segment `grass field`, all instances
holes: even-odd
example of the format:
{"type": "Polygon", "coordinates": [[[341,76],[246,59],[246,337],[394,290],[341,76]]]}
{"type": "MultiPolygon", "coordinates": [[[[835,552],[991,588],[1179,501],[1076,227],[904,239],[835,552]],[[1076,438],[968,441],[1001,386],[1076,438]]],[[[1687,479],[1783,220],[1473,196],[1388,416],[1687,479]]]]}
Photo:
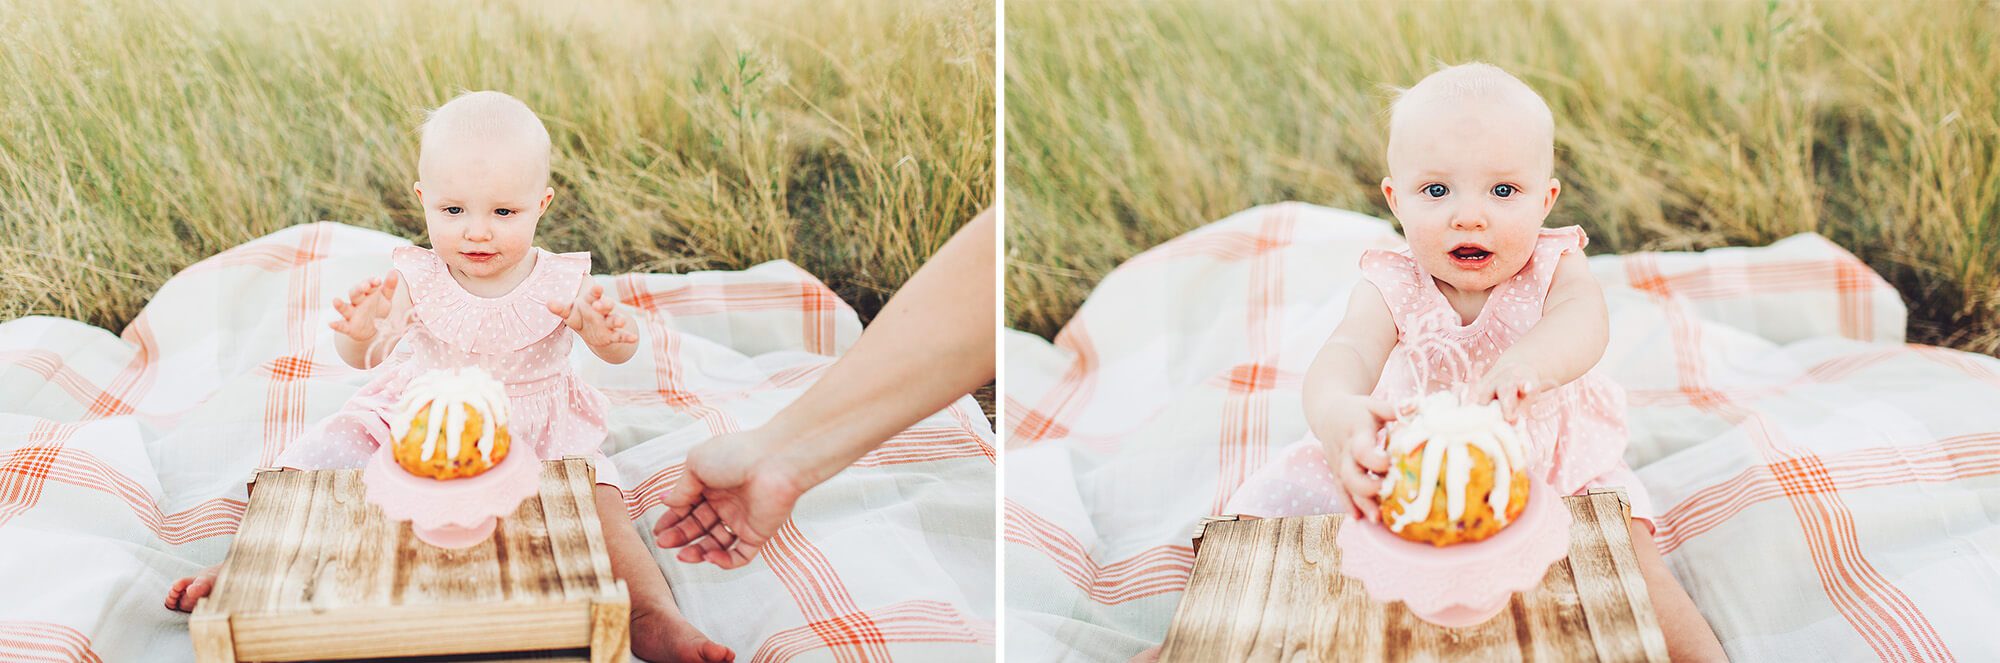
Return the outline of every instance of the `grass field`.
{"type": "Polygon", "coordinates": [[[1051,336],[1099,279],[1122,259],[1210,220],[1261,203],[1297,199],[1391,217],[1379,195],[1389,86],[1409,86],[1440,63],[1485,60],[1508,69],[1538,89],[1557,111],[1558,175],[1566,187],[1549,226],[1581,224],[1592,234],[1592,252],[1760,245],[1798,232],[1817,231],[1858,255],[1894,283],[1911,305],[1910,339],[1992,354],[2000,349],[2000,92],[2000,5],[1992,2],[1864,3],[1725,2],[1347,3],[1060,2],[1013,0],[1007,4],[1007,313],[1014,327],[1051,336]]]}
{"type": "Polygon", "coordinates": [[[118,331],[172,273],[222,250],[285,226],[324,219],[380,229],[422,241],[423,223],[411,193],[422,113],[465,89],[499,89],[520,97],[541,114],[553,136],[555,202],[536,243],[557,251],[592,250],[598,273],[734,268],[786,257],[819,276],[868,316],[957,227],[991,202],[994,194],[994,4],[990,1],[665,3],[618,0],[588,3],[326,0],[268,3],[245,0],[0,0],[0,261],[0,320],[33,313],[71,317],[118,331]]]}

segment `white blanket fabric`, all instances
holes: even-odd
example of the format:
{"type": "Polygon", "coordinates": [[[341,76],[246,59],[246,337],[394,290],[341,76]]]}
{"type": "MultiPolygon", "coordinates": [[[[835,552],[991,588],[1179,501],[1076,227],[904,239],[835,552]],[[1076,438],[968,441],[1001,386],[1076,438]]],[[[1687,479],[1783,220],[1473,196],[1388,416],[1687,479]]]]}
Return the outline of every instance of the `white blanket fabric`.
{"type": "MultiPolygon", "coordinates": [[[[169,583],[222,559],[244,511],[246,479],[364,383],[367,374],[347,367],[332,350],[330,299],[361,279],[386,273],[391,249],[408,242],[379,232],[323,223],[292,227],[207,259],[172,278],[121,336],[65,319],[31,317],[0,323],[0,660],[191,661],[185,615],[161,607],[169,583]]],[[[992,658],[994,438],[976,403],[968,396],[897,437],[801,500],[793,522],[752,566],[734,571],[680,564],[669,551],[654,551],[690,620],[747,661],[992,658]]],[[[855,313],[815,279],[789,263],[772,262],[738,272],[596,277],[640,325],[641,351],[625,365],[607,366],[578,343],[571,361],[611,399],[609,453],[630,486],[627,502],[642,535],[664,511],[658,502],[689,447],[718,433],[757,425],[798,395],[862,330],[855,313]]]]}
{"type": "MultiPolygon", "coordinates": [[[[1763,248],[1593,257],[1590,268],[1606,289],[1613,333],[1600,368],[1630,391],[1632,437],[1627,456],[1663,513],[1656,541],[1734,659],[1747,661],[2000,660],[2000,526],[2000,360],[1902,342],[1906,311],[1895,290],[1854,257],[1818,236],[1802,234],[1763,248]]],[[[1299,399],[1300,377],[1344,310],[1361,250],[1402,245],[1386,221],[1351,212],[1288,203],[1252,209],[1201,228],[1139,255],[1106,277],[1054,343],[1013,331],[1005,345],[1007,652],[1012,660],[1122,660],[1162,640],[1193,561],[1189,540],[1198,518],[1216,512],[1236,487],[1279,447],[1305,434],[1299,399]]]]}

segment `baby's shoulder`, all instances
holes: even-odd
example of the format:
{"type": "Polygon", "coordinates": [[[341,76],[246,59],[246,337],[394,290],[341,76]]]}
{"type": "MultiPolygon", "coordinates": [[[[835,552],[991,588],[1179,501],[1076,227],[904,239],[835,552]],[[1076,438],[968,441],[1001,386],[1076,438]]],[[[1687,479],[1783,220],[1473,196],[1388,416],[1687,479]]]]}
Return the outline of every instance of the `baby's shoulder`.
{"type": "Polygon", "coordinates": [[[1543,228],[1538,233],[1536,245],[1538,252],[1546,252],[1558,254],[1574,250],[1579,251],[1588,245],[1590,239],[1580,225],[1572,225],[1558,228],[1543,228]]]}
{"type": "Polygon", "coordinates": [[[441,265],[441,260],[432,250],[419,246],[407,245],[394,248],[391,255],[393,268],[404,273],[404,276],[413,276],[426,271],[435,265],[441,265]]]}
{"type": "Polygon", "coordinates": [[[1377,288],[1390,289],[1403,287],[1417,282],[1419,273],[1418,266],[1413,256],[1406,250],[1368,249],[1363,251],[1359,260],[1359,267],[1365,281],[1372,282],[1377,288]]]}

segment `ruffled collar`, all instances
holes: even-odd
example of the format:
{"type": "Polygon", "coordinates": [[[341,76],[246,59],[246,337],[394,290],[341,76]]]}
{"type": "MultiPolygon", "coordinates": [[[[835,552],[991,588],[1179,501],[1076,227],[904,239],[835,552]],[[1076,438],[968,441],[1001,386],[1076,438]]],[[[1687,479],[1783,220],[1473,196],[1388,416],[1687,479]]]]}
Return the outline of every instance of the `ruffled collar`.
{"type": "Polygon", "coordinates": [[[490,299],[466,291],[449,273],[442,259],[427,248],[408,246],[395,249],[392,258],[409,288],[414,315],[434,337],[470,352],[490,354],[519,350],[544,338],[563,324],[562,319],[548,311],[547,302],[572,299],[582,278],[590,272],[590,253],[584,252],[556,254],[537,248],[531,249],[535,262],[528,277],[507,294],[490,299]]]}

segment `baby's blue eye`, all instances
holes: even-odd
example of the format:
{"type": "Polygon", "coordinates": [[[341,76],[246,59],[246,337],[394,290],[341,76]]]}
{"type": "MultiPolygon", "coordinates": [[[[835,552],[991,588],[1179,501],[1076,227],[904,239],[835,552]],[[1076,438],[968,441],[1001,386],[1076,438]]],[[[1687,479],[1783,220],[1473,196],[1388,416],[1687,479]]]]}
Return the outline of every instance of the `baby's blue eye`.
{"type": "Polygon", "coordinates": [[[1426,185],[1422,188],[1422,192],[1429,197],[1438,198],[1447,194],[1449,190],[1444,185],[1436,183],[1426,185]]]}
{"type": "Polygon", "coordinates": [[[1498,184],[1493,189],[1493,194],[1504,199],[1519,191],[1513,185],[1507,184],[1498,184]]]}
{"type": "Polygon", "coordinates": [[[514,212],[514,210],[502,208],[495,211],[496,215],[504,217],[512,215],[514,212]]]}
{"type": "Polygon", "coordinates": [[[457,215],[463,212],[463,208],[456,206],[448,206],[442,209],[446,213],[450,215],[457,215]]]}

